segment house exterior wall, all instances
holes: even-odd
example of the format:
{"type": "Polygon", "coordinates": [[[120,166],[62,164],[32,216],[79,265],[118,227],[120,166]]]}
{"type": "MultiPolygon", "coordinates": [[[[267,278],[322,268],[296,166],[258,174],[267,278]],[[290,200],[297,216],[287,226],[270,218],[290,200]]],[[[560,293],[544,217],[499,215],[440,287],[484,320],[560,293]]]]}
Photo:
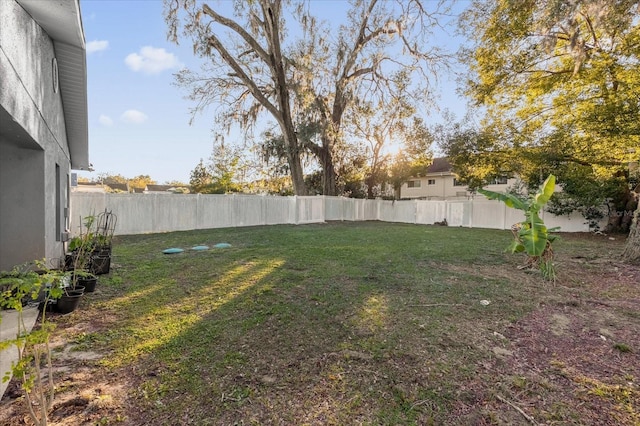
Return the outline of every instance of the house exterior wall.
{"type": "MultiPolygon", "coordinates": [[[[470,195],[468,192],[468,186],[464,185],[460,186],[454,185],[455,174],[449,173],[442,173],[412,178],[407,182],[402,185],[400,196],[403,199],[428,199],[439,200],[461,198],[466,198],[470,195]],[[419,182],[419,187],[409,187],[410,182],[419,182]],[[433,180],[432,184],[428,183],[433,180]]],[[[516,179],[508,179],[506,184],[496,184],[486,185],[485,188],[492,191],[504,191],[509,187],[516,183],[516,179]]],[[[476,194],[473,196],[477,197],[480,195],[476,194]]]]}
{"type": "Polygon", "coordinates": [[[70,171],[70,159],[60,90],[54,83],[54,63],[55,53],[53,41],[19,4],[12,0],[0,2],[0,99],[0,206],[0,269],[8,269],[17,264],[36,259],[46,258],[50,260],[61,258],[64,250],[61,233],[65,230],[68,201],[68,178],[70,171]]]}

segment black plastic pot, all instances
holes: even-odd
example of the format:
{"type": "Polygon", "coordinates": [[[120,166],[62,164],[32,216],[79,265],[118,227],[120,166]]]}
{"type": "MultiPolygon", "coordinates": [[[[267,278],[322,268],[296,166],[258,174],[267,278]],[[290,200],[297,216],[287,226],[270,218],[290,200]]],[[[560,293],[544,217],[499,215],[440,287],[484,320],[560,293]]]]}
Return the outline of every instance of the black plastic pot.
{"type": "Polygon", "coordinates": [[[63,270],[65,271],[69,271],[73,270],[74,266],[74,263],[75,259],[73,254],[66,254],[65,257],[64,266],[63,270]]]}
{"type": "Polygon", "coordinates": [[[78,277],[76,287],[80,286],[84,287],[84,292],[86,293],[90,293],[94,292],[96,287],[97,281],[97,277],[95,276],[90,276],[88,277],[78,277]]]}
{"type": "MultiPolygon", "coordinates": [[[[50,299],[46,301],[46,312],[57,312],[57,300],[55,299],[50,299]]],[[[39,301],[38,305],[38,309],[41,313],[44,310],[45,306],[45,301],[43,300],[44,301],[39,301]]]]}
{"type": "Polygon", "coordinates": [[[71,313],[77,308],[84,293],[83,291],[75,290],[67,290],[62,297],[57,300],[55,307],[56,312],[64,314],[71,313]]]}
{"type": "Polygon", "coordinates": [[[91,261],[90,269],[93,274],[100,275],[109,273],[110,269],[111,255],[106,255],[100,254],[92,256],[91,261]]]}

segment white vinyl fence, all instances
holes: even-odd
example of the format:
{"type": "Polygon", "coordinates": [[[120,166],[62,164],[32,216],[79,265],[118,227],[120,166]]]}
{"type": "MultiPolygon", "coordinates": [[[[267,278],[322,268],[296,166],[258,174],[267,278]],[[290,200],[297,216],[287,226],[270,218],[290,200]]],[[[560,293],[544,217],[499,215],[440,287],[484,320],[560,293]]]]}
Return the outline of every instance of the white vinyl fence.
{"type": "MultiPolygon", "coordinates": [[[[71,197],[71,234],[77,235],[81,223],[80,218],[109,210],[117,216],[116,234],[123,235],[201,229],[281,224],[305,224],[329,221],[369,221],[373,220],[419,224],[432,224],[446,219],[449,226],[506,229],[523,219],[523,212],[505,207],[504,203],[483,199],[439,201],[415,200],[399,201],[369,200],[319,196],[296,196],[290,197],[246,195],[162,194],[121,194],[72,192],[71,197]]],[[[543,218],[548,227],[560,226],[562,232],[585,232],[589,230],[586,220],[579,214],[558,217],[543,211],[543,218]]]]}

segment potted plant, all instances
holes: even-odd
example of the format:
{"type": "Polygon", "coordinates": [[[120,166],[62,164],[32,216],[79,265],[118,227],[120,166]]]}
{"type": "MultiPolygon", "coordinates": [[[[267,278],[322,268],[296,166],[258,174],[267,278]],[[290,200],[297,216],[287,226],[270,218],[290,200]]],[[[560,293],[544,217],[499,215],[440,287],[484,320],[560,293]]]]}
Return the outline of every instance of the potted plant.
{"type": "Polygon", "coordinates": [[[80,284],[79,280],[72,277],[75,273],[65,275],[61,281],[62,283],[62,291],[60,296],[55,303],[55,311],[59,313],[66,314],[73,312],[78,306],[83,295],[84,295],[85,287],[80,284]]]}
{"type": "Polygon", "coordinates": [[[97,241],[95,230],[96,216],[86,216],[82,222],[84,226],[79,235],[72,238],[69,242],[68,249],[70,253],[65,258],[65,270],[71,271],[69,277],[64,286],[65,293],[70,296],[72,292],[77,292],[80,288],[84,289],[88,285],[92,291],[95,287],[97,279],[96,275],[92,271],[92,262],[97,241]]]}
{"type": "Polygon", "coordinates": [[[85,270],[97,275],[109,273],[111,261],[112,240],[117,220],[116,216],[112,212],[106,211],[96,216],[92,215],[81,219],[82,227],[79,235],[72,238],[68,244],[68,253],[65,259],[65,270],[85,270]]]}
{"type": "Polygon", "coordinates": [[[117,217],[112,212],[106,210],[97,216],[96,230],[94,236],[94,244],[91,265],[91,271],[97,275],[109,273],[111,260],[112,246],[112,241],[117,221],[117,217]]]}
{"type": "MultiPolygon", "coordinates": [[[[48,414],[52,406],[55,387],[53,381],[53,375],[51,351],[49,344],[50,334],[55,326],[46,319],[46,307],[49,301],[60,296],[62,292],[60,284],[63,272],[47,269],[44,261],[19,266],[8,272],[0,272],[0,309],[12,309],[17,311],[17,336],[0,342],[0,352],[15,345],[18,353],[17,362],[12,363],[11,370],[7,372],[0,372],[5,377],[12,375],[20,378],[24,392],[29,415],[34,424],[41,425],[47,424],[48,414]],[[44,298],[39,327],[28,329],[25,325],[23,314],[23,307],[30,302],[37,302],[42,297],[44,298]]],[[[0,311],[0,323],[2,320],[2,311],[0,311]]]]}

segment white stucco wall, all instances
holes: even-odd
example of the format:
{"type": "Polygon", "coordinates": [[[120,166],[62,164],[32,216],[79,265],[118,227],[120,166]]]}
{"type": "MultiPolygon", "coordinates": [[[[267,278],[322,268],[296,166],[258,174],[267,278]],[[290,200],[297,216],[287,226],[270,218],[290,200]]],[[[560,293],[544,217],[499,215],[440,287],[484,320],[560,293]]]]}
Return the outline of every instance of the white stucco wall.
{"type": "Polygon", "coordinates": [[[67,177],[70,172],[69,153],[60,91],[54,88],[53,67],[55,53],[52,40],[32,18],[14,0],[1,0],[0,8],[0,171],[0,269],[6,269],[16,264],[45,257],[51,259],[62,257],[64,248],[57,230],[64,230],[64,223],[56,224],[56,218],[64,219],[67,190],[67,177]],[[56,163],[60,171],[60,190],[56,192],[56,163]]]}

